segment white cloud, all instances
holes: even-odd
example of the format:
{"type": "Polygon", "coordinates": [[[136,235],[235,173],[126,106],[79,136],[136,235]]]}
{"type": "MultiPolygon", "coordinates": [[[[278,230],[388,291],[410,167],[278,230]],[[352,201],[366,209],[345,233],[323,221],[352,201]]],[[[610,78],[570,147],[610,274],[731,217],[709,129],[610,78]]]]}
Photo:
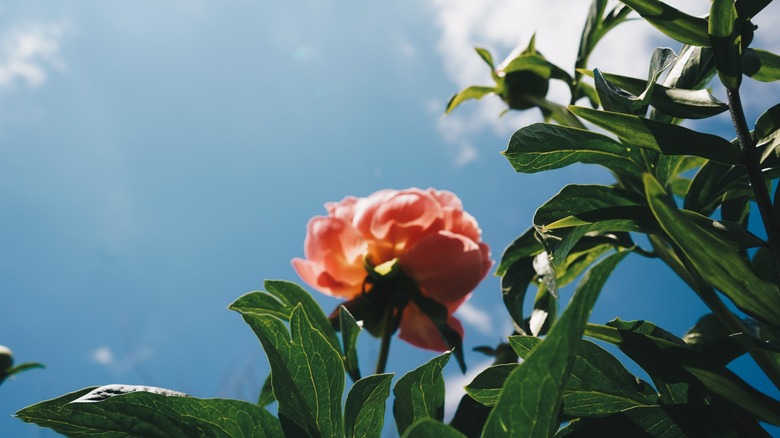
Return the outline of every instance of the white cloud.
{"type": "Polygon", "coordinates": [[[112,350],[108,347],[102,346],[97,348],[91,353],[91,357],[93,361],[101,365],[108,366],[112,365],[115,359],[112,350]]]}
{"type": "Polygon", "coordinates": [[[469,302],[465,302],[460,306],[456,312],[456,315],[466,323],[474,327],[482,334],[489,335],[494,333],[494,328],[490,314],[476,307],[469,302]]]}
{"type": "Polygon", "coordinates": [[[25,83],[29,88],[37,88],[43,85],[47,79],[47,70],[51,68],[58,70],[64,69],[64,64],[59,55],[61,41],[69,26],[63,22],[58,23],[36,24],[14,28],[0,35],[0,88],[12,88],[19,82],[25,83]]]}

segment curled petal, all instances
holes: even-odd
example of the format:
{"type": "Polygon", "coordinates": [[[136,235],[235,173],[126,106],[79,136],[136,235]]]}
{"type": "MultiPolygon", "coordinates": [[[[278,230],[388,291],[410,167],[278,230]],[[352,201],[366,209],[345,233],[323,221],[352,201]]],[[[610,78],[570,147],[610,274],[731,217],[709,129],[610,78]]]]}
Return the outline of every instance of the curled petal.
{"type": "Polygon", "coordinates": [[[306,260],[298,259],[293,260],[293,266],[304,281],[325,294],[341,297],[351,297],[360,292],[360,288],[366,275],[362,258],[367,249],[367,244],[357,230],[348,222],[339,218],[327,217],[315,217],[309,221],[307,234],[304,245],[306,260]]]}
{"type": "Polygon", "coordinates": [[[371,234],[375,239],[390,242],[399,253],[415,243],[419,238],[427,233],[439,231],[444,226],[444,216],[440,204],[430,194],[418,189],[409,189],[398,192],[384,200],[375,210],[370,229],[371,234]]]}
{"type": "Polygon", "coordinates": [[[472,240],[464,236],[447,231],[441,231],[435,234],[430,234],[423,237],[412,247],[399,257],[399,263],[404,272],[414,280],[424,294],[444,304],[459,301],[473,290],[486,275],[491,265],[489,247],[484,243],[477,244],[472,240]]]}
{"type": "Polygon", "coordinates": [[[340,298],[351,299],[355,297],[361,293],[363,281],[365,277],[365,271],[357,275],[345,276],[340,279],[334,278],[329,272],[325,271],[322,265],[304,259],[296,258],[292,260],[292,265],[298,275],[309,285],[324,294],[340,298]]]}
{"type": "MultiPolygon", "coordinates": [[[[399,329],[399,337],[407,342],[418,347],[438,351],[445,351],[452,347],[447,345],[440,333],[428,316],[423,313],[416,304],[410,302],[404,309],[399,329]]],[[[450,314],[447,321],[449,326],[463,336],[464,330],[459,320],[450,314]]]]}
{"type": "Polygon", "coordinates": [[[331,217],[339,218],[351,223],[355,214],[355,209],[359,199],[353,196],[349,196],[338,202],[329,202],[325,204],[325,207],[331,217]]]}

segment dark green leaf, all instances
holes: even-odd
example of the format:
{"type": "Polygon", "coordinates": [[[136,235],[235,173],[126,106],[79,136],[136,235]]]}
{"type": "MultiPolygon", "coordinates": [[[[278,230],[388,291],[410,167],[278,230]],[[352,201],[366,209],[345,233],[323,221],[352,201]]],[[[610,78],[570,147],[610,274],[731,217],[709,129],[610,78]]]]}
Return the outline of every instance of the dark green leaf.
{"type": "Polygon", "coordinates": [[[532,173],[564,167],[578,162],[590,164],[599,164],[619,174],[636,175],[641,172],[641,168],[635,162],[628,158],[628,149],[623,145],[609,137],[586,130],[542,123],[537,123],[525,127],[515,132],[510,140],[508,148],[503,152],[517,172],[532,173]]]}
{"type": "Polygon", "coordinates": [[[649,211],[645,200],[634,192],[611,186],[597,185],[567,185],[557,194],[538,209],[534,217],[534,223],[544,231],[589,224],[597,222],[616,219],[643,220],[649,211]]]}
{"type": "Polygon", "coordinates": [[[439,421],[428,418],[424,418],[419,420],[418,420],[410,426],[402,436],[405,438],[467,438],[456,429],[439,421]]]}
{"type": "Polygon", "coordinates": [[[702,133],[672,124],[659,122],[636,116],[595,110],[583,107],[570,107],[571,112],[615,134],[627,143],[658,152],[673,155],[693,155],[729,164],[739,164],[742,156],[740,149],[727,140],[714,135],[702,133]]]}
{"type": "Polygon", "coordinates": [[[405,375],[398,380],[393,390],[395,396],[393,410],[398,432],[403,434],[415,421],[427,418],[442,421],[444,413],[445,387],[441,372],[449,359],[451,353],[444,353],[405,375]]]}
{"type": "Polygon", "coordinates": [[[5,370],[0,370],[0,384],[7,378],[22,372],[37,368],[42,369],[46,367],[40,363],[27,362],[29,363],[22,363],[5,370]]]}
{"type": "Polygon", "coordinates": [[[386,400],[389,396],[393,374],[375,374],[357,381],[350,390],[346,400],[344,412],[345,434],[346,438],[359,437],[380,437],[384,422],[386,400]]]}
{"type": "Polygon", "coordinates": [[[295,283],[285,281],[265,280],[264,285],[267,292],[258,291],[248,293],[239,298],[227,308],[238,312],[243,315],[251,314],[256,315],[271,315],[286,321],[290,319],[291,313],[300,302],[311,323],[328,341],[336,351],[341,352],[341,346],[335,331],[330,323],[328,318],[317,303],[308,292],[295,283]]]}
{"type": "Polygon", "coordinates": [[[747,49],[743,57],[743,70],[744,74],[756,80],[764,82],[772,82],[780,80],[780,56],[764,50],[758,49],[747,49]]]}
{"type": "Polygon", "coordinates": [[[737,11],[733,0],[713,0],[708,21],[708,31],[715,58],[716,67],[720,80],[727,89],[735,89],[739,87],[742,78],[741,41],[738,37],[739,29],[735,32],[735,23],[737,19],[737,11]]]}
{"type": "Polygon", "coordinates": [[[530,228],[524,233],[512,242],[504,251],[496,271],[496,275],[503,276],[512,265],[517,261],[523,258],[536,255],[543,251],[542,245],[537,241],[534,228],[530,228]]]}
{"type": "MultiPolygon", "coordinates": [[[[468,395],[483,405],[492,406],[497,403],[503,386],[511,372],[517,368],[518,364],[504,364],[494,365],[487,368],[475,377],[465,388],[468,395]]],[[[542,341],[537,338],[526,337],[532,339],[537,339],[539,344],[542,341]]]]}
{"type": "Polygon", "coordinates": [[[776,285],[767,282],[756,276],[739,253],[725,242],[698,226],[680,211],[676,207],[660,185],[651,175],[645,173],[646,196],[656,218],[663,229],[680,248],[702,277],[710,284],[725,294],[739,307],[748,314],[774,325],[780,325],[780,291],[776,285]]]}
{"type": "Polygon", "coordinates": [[[662,396],[674,404],[687,403],[701,403],[704,399],[701,391],[705,389],[729,402],[749,411],[763,421],[775,424],[780,420],[780,403],[754,389],[727,368],[690,349],[687,344],[674,342],[658,337],[658,328],[648,329],[647,324],[642,322],[624,322],[619,321],[610,323],[614,330],[612,334],[602,336],[603,332],[609,332],[609,328],[603,328],[594,333],[589,326],[585,334],[610,342],[614,342],[631,358],[646,370],[656,383],[662,396]]]}
{"type": "Polygon", "coordinates": [[[526,324],[523,310],[524,300],[528,287],[535,277],[536,273],[533,267],[533,261],[534,257],[526,257],[515,262],[503,276],[501,280],[501,288],[503,301],[508,311],[516,330],[520,333],[526,333],[530,331],[526,324]]]}
{"type": "MultiPolygon", "coordinates": [[[[670,88],[664,85],[657,84],[649,98],[649,104],[670,116],[691,119],[698,119],[710,117],[719,114],[728,110],[728,105],[718,100],[705,89],[670,88]]],[[[639,79],[623,76],[604,73],[604,78],[614,85],[623,89],[632,94],[637,95],[641,94],[645,88],[646,81],[639,79]]]]}
{"type": "Polygon", "coordinates": [[[761,163],[764,164],[768,162],[770,158],[775,158],[780,157],[780,104],[774,106],[761,115],[756,122],[755,129],[753,133],[753,137],[756,142],[757,147],[761,152],[761,163]]]}
{"type": "Polygon", "coordinates": [[[683,45],[677,58],[674,64],[665,78],[662,84],[667,87],[678,89],[699,90],[705,88],[715,74],[714,60],[711,48],[687,45],[683,45]]]}
{"type": "Polygon", "coordinates": [[[725,423],[723,414],[713,406],[684,404],[682,405],[640,406],[610,416],[598,418],[583,418],[573,421],[556,434],[554,438],[627,437],[668,438],[691,437],[717,437],[748,436],[755,437],[766,436],[756,424],[758,431],[752,429],[748,435],[739,435],[738,431],[734,425],[725,423]]]}
{"type": "Polygon", "coordinates": [[[171,396],[139,391],[107,398],[99,402],[73,402],[96,388],[88,388],[25,408],[15,414],[23,421],[52,429],[69,437],[90,437],[101,436],[124,437],[229,437],[283,437],[279,421],[263,408],[243,401],[219,399],[199,399],[191,397],[171,396]]]}
{"type": "Polygon", "coordinates": [[[696,174],[691,184],[687,195],[684,202],[684,208],[690,210],[698,212],[706,216],[711,214],[720,206],[726,193],[743,184],[747,177],[745,170],[742,166],[733,166],[711,161],[704,164],[696,174]]]}
{"type": "Polygon", "coordinates": [[[344,354],[344,363],[345,369],[354,381],[360,380],[361,376],[359,365],[357,351],[357,338],[361,329],[352,314],[343,306],[339,306],[339,310],[340,330],[342,334],[342,338],[344,354]]]}
{"type": "Polygon", "coordinates": [[[596,89],[598,93],[600,103],[606,111],[628,114],[640,114],[644,112],[646,108],[637,96],[621,89],[604,77],[604,76],[597,68],[593,72],[596,89]]]}
{"type": "Polygon", "coordinates": [[[450,424],[453,427],[465,435],[469,438],[478,438],[482,436],[481,432],[488,417],[491,408],[481,404],[468,395],[464,395],[461,400],[450,424]]]}
{"type": "Polygon", "coordinates": [[[466,100],[475,99],[480,99],[486,95],[497,92],[496,87],[478,86],[471,86],[454,95],[447,104],[445,111],[445,115],[449,113],[466,100]]]}
{"type": "Polygon", "coordinates": [[[258,399],[257,404],[260,406],[264,407],[276,401],[276,399],[273,393],[272,380],[272,376],[269,374],[265,380],[261,389],[258,399]]]}
{"type": "Polygon", "coordinates": [[[344,370],[341,354],[332,347],[320,331],[311,324],[302,305],[298,303],[290,317],[290,333],[282,321],[272,316],[247,313],[243,316],[260,340],[271,365],[273,390],[279,404],[279,415],[286,434],[301,434],[309,436],[343,436],[341,402],[344,386],[344,370]]]}
{"type": "Polygon", "coordinates": [[[662,2],[655,0],[621,0],[621,2],[632,8],[644,18],[652,25],[668,36],[683,43],[698,46],[710,46],[707,29],[708,25],[706,19],[695,17],[685,14],[674,8],[662,2]]]}
{"type": "Polygon", "coordinates": [[[625,411],[636,407],[658,404],[657,395],[652,387],[629,373],[617,359],[599,346],[588,341],[582,340],[579,345],[577,356],[563,398],[563,407],[565,415],[576,416],[597,417],[625,411]]]}
{"type": "Polygon", "coordinates": [[[548,436],[558,427],[558,413],[569,373],[574,362],[576,347],[582,334],[588,317],[602,287],[612,270],[628,254],[624,252],[613,255],[601,262],[589,271],[578,286],[573,298],[562,317],[555,323],[546,339],[508,378],[501,395],[485,426],[484,434],[488,436],[521,436],[525,437],[548,436]]]}

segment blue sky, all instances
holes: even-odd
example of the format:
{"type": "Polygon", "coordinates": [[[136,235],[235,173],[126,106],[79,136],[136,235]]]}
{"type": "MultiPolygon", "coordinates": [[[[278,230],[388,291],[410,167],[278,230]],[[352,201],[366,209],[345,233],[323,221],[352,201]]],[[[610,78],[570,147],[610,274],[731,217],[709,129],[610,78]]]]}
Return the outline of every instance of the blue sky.
{"type": "MultiPolygon", "coordinates": [[[[297,280],[289,260],[302,256],[305,225],[311,216],[324,213],[323,204],[350,195],[365,196],[381,188],[432,187],[454,191],[479,222],[496,260],[505,246],[529,226],[534,210],[567,183],[609,183],[607,171],[586,165],[537,175],[517,175],[500,154],[513,130],[538,118],[536,111],[497,117],[503,108],[496,97],[465,105],[446,119],[441,116],[449,96],[466,85],[489,82],[489,74],[471,47],[486,46],[500,59],[537,32],[537,48],[565,69],[571,67],[587,3],[565,0],[531,2],[447,0],[382,2],[199,0],[117,2],[64,0],[56,3],[32,0],[0,6],[0,328],[0,342],[14,350],[17,361],[42,361],[48,368],[26,373],[0,386],[0,429],[18,437],[48,435],[9,416],[26,405],[87,386],[115,383],[146,384],[171,388],[202,397],[254,398],[268,368],[259,344],[239,316],[225,309],[239,295],[262,287],[263,278],[297,280]],[[547,18],[544,6],[571,14],[547,18]]],[[[629,257],[608,283],[591,319],[599,323],[614,318],[651,320],[681,336],[706,310],[661,263],[629,257]],[[660,308],[667,298],[676,305],[660,308]]],[[[665,44],[651,28],[635,22],[606,40],[591,65],[622,74],[643,75],[653,47],[665,44]]],[[[496,278],[491,276],[477,289],[469,306],[459,313],[466,326],[466,348],[496,343],[510,332],[496,278]]],[[[395,342],[388,369],[404,372],[423,363],[433,354],[395,342]]],[[[365,369],[371,369],[379,344],[364,333],[361,352],[365,369]]],[[[476,371],[484,359],[470,354],[469,367],[476,371]]],[[[317,296],[328,312],[338,301],[317,296]]],[[[552,88],[551,98],[568,99],[563,89],[552,88]]],[[[778,38],[759,46],[777,51],[778,38]]],[[[777,85],[767,85],[770,100],[778,95],[777,85]]],[[[770,5],[768,15],[777,16],[778,5],[770,5]]]]}

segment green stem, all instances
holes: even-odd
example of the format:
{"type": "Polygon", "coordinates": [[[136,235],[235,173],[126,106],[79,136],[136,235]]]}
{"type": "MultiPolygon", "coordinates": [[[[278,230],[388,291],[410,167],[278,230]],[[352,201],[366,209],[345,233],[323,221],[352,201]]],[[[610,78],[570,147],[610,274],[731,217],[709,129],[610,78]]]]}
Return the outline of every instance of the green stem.
{"type": "Polygon", "coordinates": [[[743,155],[743,164],[746,169],[755,200],[759,210],[776,266],[780,271],[780,239],[773,214],[771,199],[763,178],[759,160],[756,153],[755,144],[747,124],[738,88],[727,89],[730,111],[739,142],[743,155]]]}
{"type": "Polygon", "coordinates": [[[385,325],[382,336],[379,355],[377,361],[375,372],[375,374],[381,374],[385,372],[387,362],[389,355],[389,351],[390,343],[395,331],[394,305],[388,305],[385,315],[385,325]]]}

